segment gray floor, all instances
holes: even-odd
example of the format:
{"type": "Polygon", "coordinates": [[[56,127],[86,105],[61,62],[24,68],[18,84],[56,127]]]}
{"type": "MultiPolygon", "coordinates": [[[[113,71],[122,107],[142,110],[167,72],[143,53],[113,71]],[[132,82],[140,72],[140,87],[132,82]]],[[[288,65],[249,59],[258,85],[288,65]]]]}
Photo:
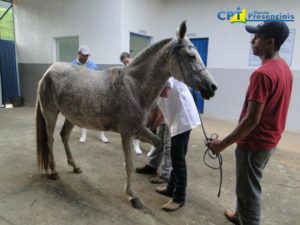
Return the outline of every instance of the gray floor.
{"type": "MultiPolygon", "coordinates": [[[[142,210],[133,209],[127,201],[124,194],[124,185],[123,158],[119,135],[114,133],[106,133],[111,143],[105,144],[98,141],[98,132],[89,131],[87,144],[78,144],[79,129],[75,128],[71,137],[70,144],[75,158],[84,172],[79,175],[71,174],[71,168],[67,165],[62,143],[58,135],[63,120],[60,116],[55,135],[55,155],[57,166],[61,179],[57,181],[49,180],[37,170],[36,161],[34,135],[34,108],[25,107],[12,109],[0,109],[0,225],[92,225],[96,224],[107,225],[113,224],[124,225],[152,225],[157,224],[200,225],[229,225],[223,215],[223,211],[228,208],[234,209],[235,196],[234,191],[235,175],[234,145],[223,154],[224,160],[224,179],[221,198],[217,198],[219,175],[217,171],[212,171],[205,166],[202,160],[204,150],[203,135],[200,128],[194,130],[191,137],[188,156],[188,169],[189,177],[187,199],[185,207],[176,212],[170,213],[163,212],[160,208],[169,199],[154,193],[155,185],[149,183],[150,176],[135,174],[134,179],[134,185],[136,192],[141,198],[145,206],[142,210]]],[[[300,224],[300,178],[299,174],[300,166],[300,134],[286,133],[279,147],[266,168],[262,184],[263,188],[262,225],[293,225],[300,224]]],[[[233,128],[234,124],[226,122],[204,118],[208,132],[218,132],[222,137],[233,128]]],[[[133,157],[135,166],[143,165],[146,160],[146,155],[133,157]]],[[[143,145],[146,154],[149,146],[143,145]]]]}

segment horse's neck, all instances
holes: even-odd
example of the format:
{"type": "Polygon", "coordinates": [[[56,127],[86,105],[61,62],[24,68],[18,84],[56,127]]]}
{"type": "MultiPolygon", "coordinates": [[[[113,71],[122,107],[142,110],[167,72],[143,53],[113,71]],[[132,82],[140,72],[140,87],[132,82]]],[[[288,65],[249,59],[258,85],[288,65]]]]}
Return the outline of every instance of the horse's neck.
{"type": "Polygon", "coordinates": [[[155,100],[159,95],[170,75],[169,60],[171,44],[170,43],[170,39],[158,43],[152,47],[141,53],[133,63],[128,67],[130,76],[132,76],[136,81],[139,98],[142,107],[148,108],[152,105],[155,100]]]}

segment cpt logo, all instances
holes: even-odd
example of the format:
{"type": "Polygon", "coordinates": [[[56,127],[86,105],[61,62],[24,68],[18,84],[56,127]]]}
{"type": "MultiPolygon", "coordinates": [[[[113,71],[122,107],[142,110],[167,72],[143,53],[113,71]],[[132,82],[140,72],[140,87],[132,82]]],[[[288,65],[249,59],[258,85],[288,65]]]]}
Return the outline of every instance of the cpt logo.
{"type": "Polygon", "coordinates": [[[231,22],[229,23],[245,23],[248,21],[254,22],[263,21],[279,21],[294,22],[295,18],[295,15],[289,12],[271,12],[267,10],[257,10],[251,11],[250,9],[249,13],[246,9],[242,9],[238,6],[236,11],[219,11],[217,14],[218,19],[224,21],[226,20],[231,22]]]}
{"type": "Polygon", "coordinates": [[[238,6],[236,11],[222,11],[218,12],[217,17],[221,20],[230,20],[231,23],[237,23],[235,22],[246,23],[247,21],[247,10],[245,9],[241,10],[238,6]]]}

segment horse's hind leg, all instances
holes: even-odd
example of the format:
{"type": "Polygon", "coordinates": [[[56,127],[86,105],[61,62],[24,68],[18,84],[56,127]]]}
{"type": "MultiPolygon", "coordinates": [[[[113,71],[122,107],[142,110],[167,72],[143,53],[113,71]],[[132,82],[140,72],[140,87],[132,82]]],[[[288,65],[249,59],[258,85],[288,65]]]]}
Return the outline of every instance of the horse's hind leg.
{"type": "Polygon", "coordinates": [[[124,164],[126,176],[125,179],[126,184],[125,191],[128,198],[134,208],[140,208],[143,206],[138,197],[135,196],[132,190],[132,179],[133,169],[132,156],[131,145],[132,141],[132,137],[126,135],[122,135],[122,143],[124,154],[124,164]]]}
{"type": "Polygon", "coordinates": [[[59,179],[59,176],[56,170],[56,164],[54,159],[53,150],[53,145],[54,141],[53,134],[55,129],[55,125],[57,120],[58,112],[53,113],[53,112],[50,113],[49,111],[45,110],[44,109],[44,113],[46,125],[47,138],[48,138],[47,144],[49,149],[49,162],[50,174],[47,176],[51,179],[55,180],[59,179]]]}
{"type": "Polygon", "coordinates": [[[70,134],[74,126],[75,125],[70,122],[66,118],[62,129],[60,133],[65,150],[68,162],[68,164],[72,166],[73,168],[73,172],[77,174],[81,173],[82,172],[80,168],[80,167],[77,166],[71,152],[68,142],[69,140],[70,134]]]}

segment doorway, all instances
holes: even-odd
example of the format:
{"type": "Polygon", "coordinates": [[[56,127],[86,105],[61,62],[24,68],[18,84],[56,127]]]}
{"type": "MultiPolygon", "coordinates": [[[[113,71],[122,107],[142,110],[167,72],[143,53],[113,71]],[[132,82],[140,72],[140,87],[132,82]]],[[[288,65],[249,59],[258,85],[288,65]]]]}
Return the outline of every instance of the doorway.
{"type": "Polygon", "coordinates": [[[146,36],[134,33],[130,33],[130,54],[132,58],[134,57],[145,48],[149,46],[151,42],[151,38],[150,36],[146,36]]]}
{"type": "MultiPolygon", "coordinates": [[[[207,38],[190,38],[191,42],[193,43],[200,55],[205,66],[207,66],[207,62],[208,46],[209,39],[207,38]]],[[[204,111],[204,101],[202,97],[201,96],[200,92],[196,91],[193,90],[194,93],[192,94],[196,97],[195,102],[199,113],[203,113],[204,111]]]]}

